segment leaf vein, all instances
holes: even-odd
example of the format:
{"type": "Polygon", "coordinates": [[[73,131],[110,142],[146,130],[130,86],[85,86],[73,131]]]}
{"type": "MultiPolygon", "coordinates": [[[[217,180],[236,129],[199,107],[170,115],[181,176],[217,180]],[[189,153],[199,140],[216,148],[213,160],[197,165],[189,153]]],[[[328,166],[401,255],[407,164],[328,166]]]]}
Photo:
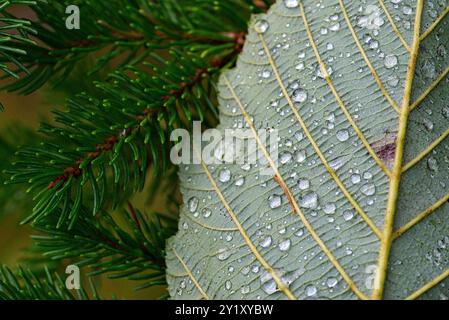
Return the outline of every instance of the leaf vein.
{"type": "Polygon", "coordinates": [[[362,56],[374,79],[382,93],[387,100],[396,111],[397,113],[401,112],[396,102],[392,98],[386,89],[379,76],[370,61],[352,25],[343,1],[344,0],[339,0],[340,6],[344,17],[351,34],[362,56]]]}
{"type": "Polygon", "coordinates": [[[362,299],[366,299],[366,296],[358,289],[356,285],[323,241],[314,229],[310,222],[309,222],[300,208],[296,200],[287,186],[283,178],[274,162],[271,158],[266,148],[261,141],[253,124],[250,116],[245,109],[241,101],[228,79],[224,76],[225,81],[228,87],[235,99],[247,123],[251,129],[262,151],[275,174],[274,179],[285,193],[290,204],[312,237],[317,243],[337,270],[348,284],[349,286],[358,297],[362,299]]]}

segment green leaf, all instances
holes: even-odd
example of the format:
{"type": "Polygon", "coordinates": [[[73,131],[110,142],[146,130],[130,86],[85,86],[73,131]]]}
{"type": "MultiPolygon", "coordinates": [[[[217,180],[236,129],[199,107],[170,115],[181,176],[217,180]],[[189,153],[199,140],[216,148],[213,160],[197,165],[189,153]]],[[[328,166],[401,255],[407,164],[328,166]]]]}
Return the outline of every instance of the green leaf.
{"type": "Polygon", "coordinates": [[[185,205],[182,209],[178,234],[168,242],[167,258],[169,290],[172,298],[189,299],[381,299],[447,298],[449,282],[449,222],[447,217],[449,192],[448,123],[447,89],[449,68],[448,42],[449,5],[447,1],[347,1],[279,0],[266,15],[259,15],[253,19],[243,52],[239,57],[236,68],[222,75],[220,86],[220,131],[231,128],[248,128],[273,174],[264,176],[260,171],[262,165],[248,167],[239,164],[189,165],[179,171],[185,205]],[[269,147],[260,136],[260,132],[270,128],[278,130],[279,159],[272,158],[269,147]]]}

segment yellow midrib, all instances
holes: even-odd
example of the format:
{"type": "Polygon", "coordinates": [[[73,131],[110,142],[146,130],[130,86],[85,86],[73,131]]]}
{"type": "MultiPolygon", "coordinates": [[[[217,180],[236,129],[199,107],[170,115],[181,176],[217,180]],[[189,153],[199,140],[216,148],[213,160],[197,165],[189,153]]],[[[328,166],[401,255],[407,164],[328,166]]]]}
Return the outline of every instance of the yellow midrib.
{"type": "Polygon", "coordinates": [[[402,172],[402,168],[405,142],[407,130],[408,119],[411,108],[411,100],[412,88],[416,66],[416,64],[421,38],[420,31],[424,0],[417,0],[417,5],[412,45],[409,61],[404,92],[399,121],[399,129],[396,144],[395,160],[390,183],[389,194],[383,233],[381,240],[377,273],[375,284],[375,288],[373,291],[372,298],[377,300],[382,299],[385,286],[389,259],[392,243],[394,239],[393,235],[394,219],[396,211],[398,194],[402,172]]]}

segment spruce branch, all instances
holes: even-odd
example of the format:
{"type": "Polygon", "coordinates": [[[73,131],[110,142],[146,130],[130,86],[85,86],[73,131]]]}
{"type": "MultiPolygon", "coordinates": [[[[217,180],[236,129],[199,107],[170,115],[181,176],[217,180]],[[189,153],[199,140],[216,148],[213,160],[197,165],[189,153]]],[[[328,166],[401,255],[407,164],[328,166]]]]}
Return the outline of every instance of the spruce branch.
{"type": "Polygon", "coordinates": [[[92,209],[93,216],[99,212],[108,200],[112,200],[113,209],[131,193],[142,190],[146,180],[147,169],[151,166],[156,177],[160,177],[173,166],[168,159],[171,143],[169,139],[172,129],[189,127],[194,118],[202,120],[206,119],[208,114],[214,119],[216,115],[216,110],[211,100],[214,90],[213,83],[221,69],[233,61],[241,48],[241,36],[235,36],[236,45],[230,54],[209,60],[199,59],[194,55],[172,51],[172,60],[164,60],[160,57],[155,56],[161,63],[143,63],[144,67],[151,68],[152,74],[133,67],[113,73],[109,82],[96,84],[102,95],[102,100],[83,94],[68,101],[68,111],[55,111],[57,126],[43,124],[41,129],[50,139],[37,147],[26,147],[18,152],[18,159],[12,170],[7,171],[11,176],[10,183],[30,183],[29,191],[35,191],[37,202],[32,213],[24,222],[36,221],[62,207],[61,224],[67,219],[74,223],[79,215],[82,203],[92,209]]]}
{"type": "MultiPolygon", "coordinates": [[[[57,273],[51,273],[48,268],[43,269],[45,276],[38,276],[34,273],[19,266],[16,272],[14,272],[5,266],[0,266],[0,300],[87,300],[90,298],[84,289],[76,290],[76,295],[74,292],[67,289],[64,282],[57,273]]],[[[91,287],[93,292],[93,296],[98,298],[95,288],[91,282],[91,287]]]]}
{"type": "MultiPolygon", "coordinates": [[[[79,5],[82,12],[82,27],[78,30],[66,30],[64,17],[66,17],[65,8],[74,1],[49,0],[45,2],[40,2],[33,9],[39,19],[31,24],[36,31],[37,46],[26,43],[18,44],[16,49],[29,53],[16,58],[30,72],[20,79],[5,86],[7,91],[17,91],[21,94],[30,94],[50,80],[56,86],[69,76],[79,63],[83,63],[88,56],[99,55],[96,59],[96,66],[89,72],[88,76],[106,68],[113,61],[117,66],[135,65],[162,50],[181,49],[185,52],[194,52],[203,57],[210,56],[219,50],[223,51],[231,49],[235,40],[232,35],[246,31],[246,23],[251,13],[267,9],[264,5],[265,1],[231,0],[222,2],[198,0],[189,1],[167,0],[163,1],[119,0],[112,2],[108,0],[86,1],[75,1],[79,5]]],[[[20,68],[14,72],[19,73],[20,68]]]]}
{"type": "Polygon", "coordinates": [[[50,216],[35,224],[34,228],[42,234],[33,237],[37,250],[41,251],[45,256],[53,260],[59,260],[68,259],[80,267],[88,267],[92,270],[89,275],[93,276],[107,273],[111,279],[124,278],[141,282],[135,289],[142,289],[159,285],[165,285],[165,241],[176,232],[176,221],[171,220],[158,213],[153,213],[146,215],[137,210],[128,202],[127,209],[122,216],[124,222],[120,224],[119,219],[115,219],[108,213],[104,212],[95,219],[87,218],[80,218],[75,226],[67,230],[68,225],[64,225],[57,229],[56,225],[58,221],[54,216],[50,216]]]}

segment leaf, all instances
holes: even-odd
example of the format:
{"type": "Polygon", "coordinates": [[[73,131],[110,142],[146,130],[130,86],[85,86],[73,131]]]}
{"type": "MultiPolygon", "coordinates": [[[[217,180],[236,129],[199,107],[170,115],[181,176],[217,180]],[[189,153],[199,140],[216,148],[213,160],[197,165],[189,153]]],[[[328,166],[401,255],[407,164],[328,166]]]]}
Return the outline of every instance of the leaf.
{"type": "Polygon", "coordinates": [[[274,174],[270,176],[260,174],[260,167],[235,164],[189,165],[179,170],[185,205],[181,210],[180,231],[167,245],[168,281],[172,298],[189,299],[394,299],[415,298],[436,299],[448,297],[449,273],[449,222],[447,218],[449,193],[448,120],[447,92],[449,57],[447,53],[449,13],[448,1],[361,1],[331,0],[318,2],[311,0],[284,0],[273,5],[268,14],[256,16],[252,22],[245,46],[235,69],[222,75],[220,86],[220,129],[248,127],[274,174]],[[279,161],[270,158],[269,146],[260,139],[260,131],[269,128],[279,130],[279,161]]]}

